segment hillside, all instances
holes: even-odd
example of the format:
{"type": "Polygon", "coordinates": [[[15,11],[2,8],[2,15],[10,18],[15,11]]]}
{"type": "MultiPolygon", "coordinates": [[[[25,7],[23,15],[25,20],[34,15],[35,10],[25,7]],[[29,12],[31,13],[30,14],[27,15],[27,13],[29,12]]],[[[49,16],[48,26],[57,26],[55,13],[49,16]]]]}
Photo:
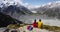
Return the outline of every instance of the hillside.
{"type": "Polygon", "coordinates": [[[47,15],[48,17],[52,17],[60,19],[59,15],[60,17],[60,2],[56,1],[58,2],[51,2],[40,6],[40,7],[32,10],[37,11],[38,14],[47,15]]]}
{"type": "Polygon", "coordinates": [[[18,24],[16,23],[22,24],[24,22],[20,21],[19,21],[13,18],[8,15],[6,15],[0,12],[0,27],[5,27],[9,25],[10,24],[18,24]]]}
{"type": "Polygon", "coordinates": [[[27,8],[20,4],[20,3],[13,1],[12,2],[7,0],[3,0],[1,1],[0,2],[0,12],[5,13],[3,14],[9,15],[14,18],[17,19],[21,16],[19,15],[29,15],[33,13],[27,8]]]}

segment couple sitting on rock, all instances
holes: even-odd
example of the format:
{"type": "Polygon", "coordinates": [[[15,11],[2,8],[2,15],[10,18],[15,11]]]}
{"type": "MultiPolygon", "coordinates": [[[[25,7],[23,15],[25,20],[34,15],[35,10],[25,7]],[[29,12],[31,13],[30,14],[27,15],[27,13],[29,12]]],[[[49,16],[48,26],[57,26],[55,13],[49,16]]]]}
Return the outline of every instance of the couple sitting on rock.
{"type": "Polygon", "coordinates": [[[40,18],[38,22],[36,22],[36,19],[35,19],[32,25],[33,25],[34,28],[39,27],[37,28],[42,28],[42,24],[44,24],[40,21],[42,20],[40,18]]]}

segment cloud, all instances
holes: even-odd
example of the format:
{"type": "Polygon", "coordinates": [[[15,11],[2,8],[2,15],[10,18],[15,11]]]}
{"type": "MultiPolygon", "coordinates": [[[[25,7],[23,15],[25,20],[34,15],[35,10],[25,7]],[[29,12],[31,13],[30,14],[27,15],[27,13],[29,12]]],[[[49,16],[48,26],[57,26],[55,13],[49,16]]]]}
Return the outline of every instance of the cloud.
{"type": "Polygon", "coordinates": [[[40,5],[37,5],[35,6],[28,3],[23,3],[23,6],[27,7],[28,9],[32,9],[40,7],[40,5]]]}
{"type": "Polygon", "coordinates": [[[3,3],[12,2],[18,3],[17,2],[20,4],[22,4],[22,1],[20,0],[0,0],[0,2],[5,2],[3,3]]]}
{"type": "Polygon", "coordinates": [[[33,8],[35,6],[30,5],[32,4],[26,3],[23,5],[29,9],[33,8]]]}
{"type": "Polygon", "coordinates": [[[23,4],[22,1],[23,0],[14,0],[14,1],[19,3],[22,4],[23,4]]]}
{"type": "Polygon", "coordinates": [[[37,13],[37,11],[36,11],[32,11],[30,12],[37,13]]]}
{"type": "Polygon", "coordinates": [[[39,5],[35,5],[37,6],[31,5],[27,5],[29,6],[25,5],[29,8],[27,9],[31,9],[38,8],[41,6],[39,5]]]}

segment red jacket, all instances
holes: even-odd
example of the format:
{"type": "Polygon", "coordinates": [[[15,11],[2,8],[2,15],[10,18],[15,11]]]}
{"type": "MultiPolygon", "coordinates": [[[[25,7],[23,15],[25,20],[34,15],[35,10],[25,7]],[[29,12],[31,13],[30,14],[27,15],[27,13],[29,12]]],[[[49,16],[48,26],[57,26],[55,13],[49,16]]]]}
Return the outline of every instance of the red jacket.
{"type": "Polygon", "coordinates": [[[37,27],[37,23],[35,22],[34,21],[32,25],[34,26],[32,27],[37,27]]]}

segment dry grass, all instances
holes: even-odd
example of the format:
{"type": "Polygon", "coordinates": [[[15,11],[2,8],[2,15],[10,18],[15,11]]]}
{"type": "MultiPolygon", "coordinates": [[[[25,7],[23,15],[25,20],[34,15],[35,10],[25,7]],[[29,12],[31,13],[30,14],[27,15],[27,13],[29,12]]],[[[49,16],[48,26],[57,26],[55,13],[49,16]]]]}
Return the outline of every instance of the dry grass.
{"type": "Polygon", "coordinates": [[[43,25],[43,28],[41,29],[46,29],[52,31],[60,31],[60,27],[55,26],[43,25]]]}
{"type": "Polygon", "coordinates": [[[16,29],[20,27],[23,27],[25,25],[23,24],[17,24],[19,25],[15,24],[11,24],[6,27],[9,29],[16,29]]]}
{"type": "MultiPolygon", "coordinates": [[[[59,31],[60,32],[60,27],[55,26],[43,25],[41,29],[44,29],[52,31],[59,31]]],[[[31,24],[25,24],[28,25],[33,25],[31,24]]]]}

